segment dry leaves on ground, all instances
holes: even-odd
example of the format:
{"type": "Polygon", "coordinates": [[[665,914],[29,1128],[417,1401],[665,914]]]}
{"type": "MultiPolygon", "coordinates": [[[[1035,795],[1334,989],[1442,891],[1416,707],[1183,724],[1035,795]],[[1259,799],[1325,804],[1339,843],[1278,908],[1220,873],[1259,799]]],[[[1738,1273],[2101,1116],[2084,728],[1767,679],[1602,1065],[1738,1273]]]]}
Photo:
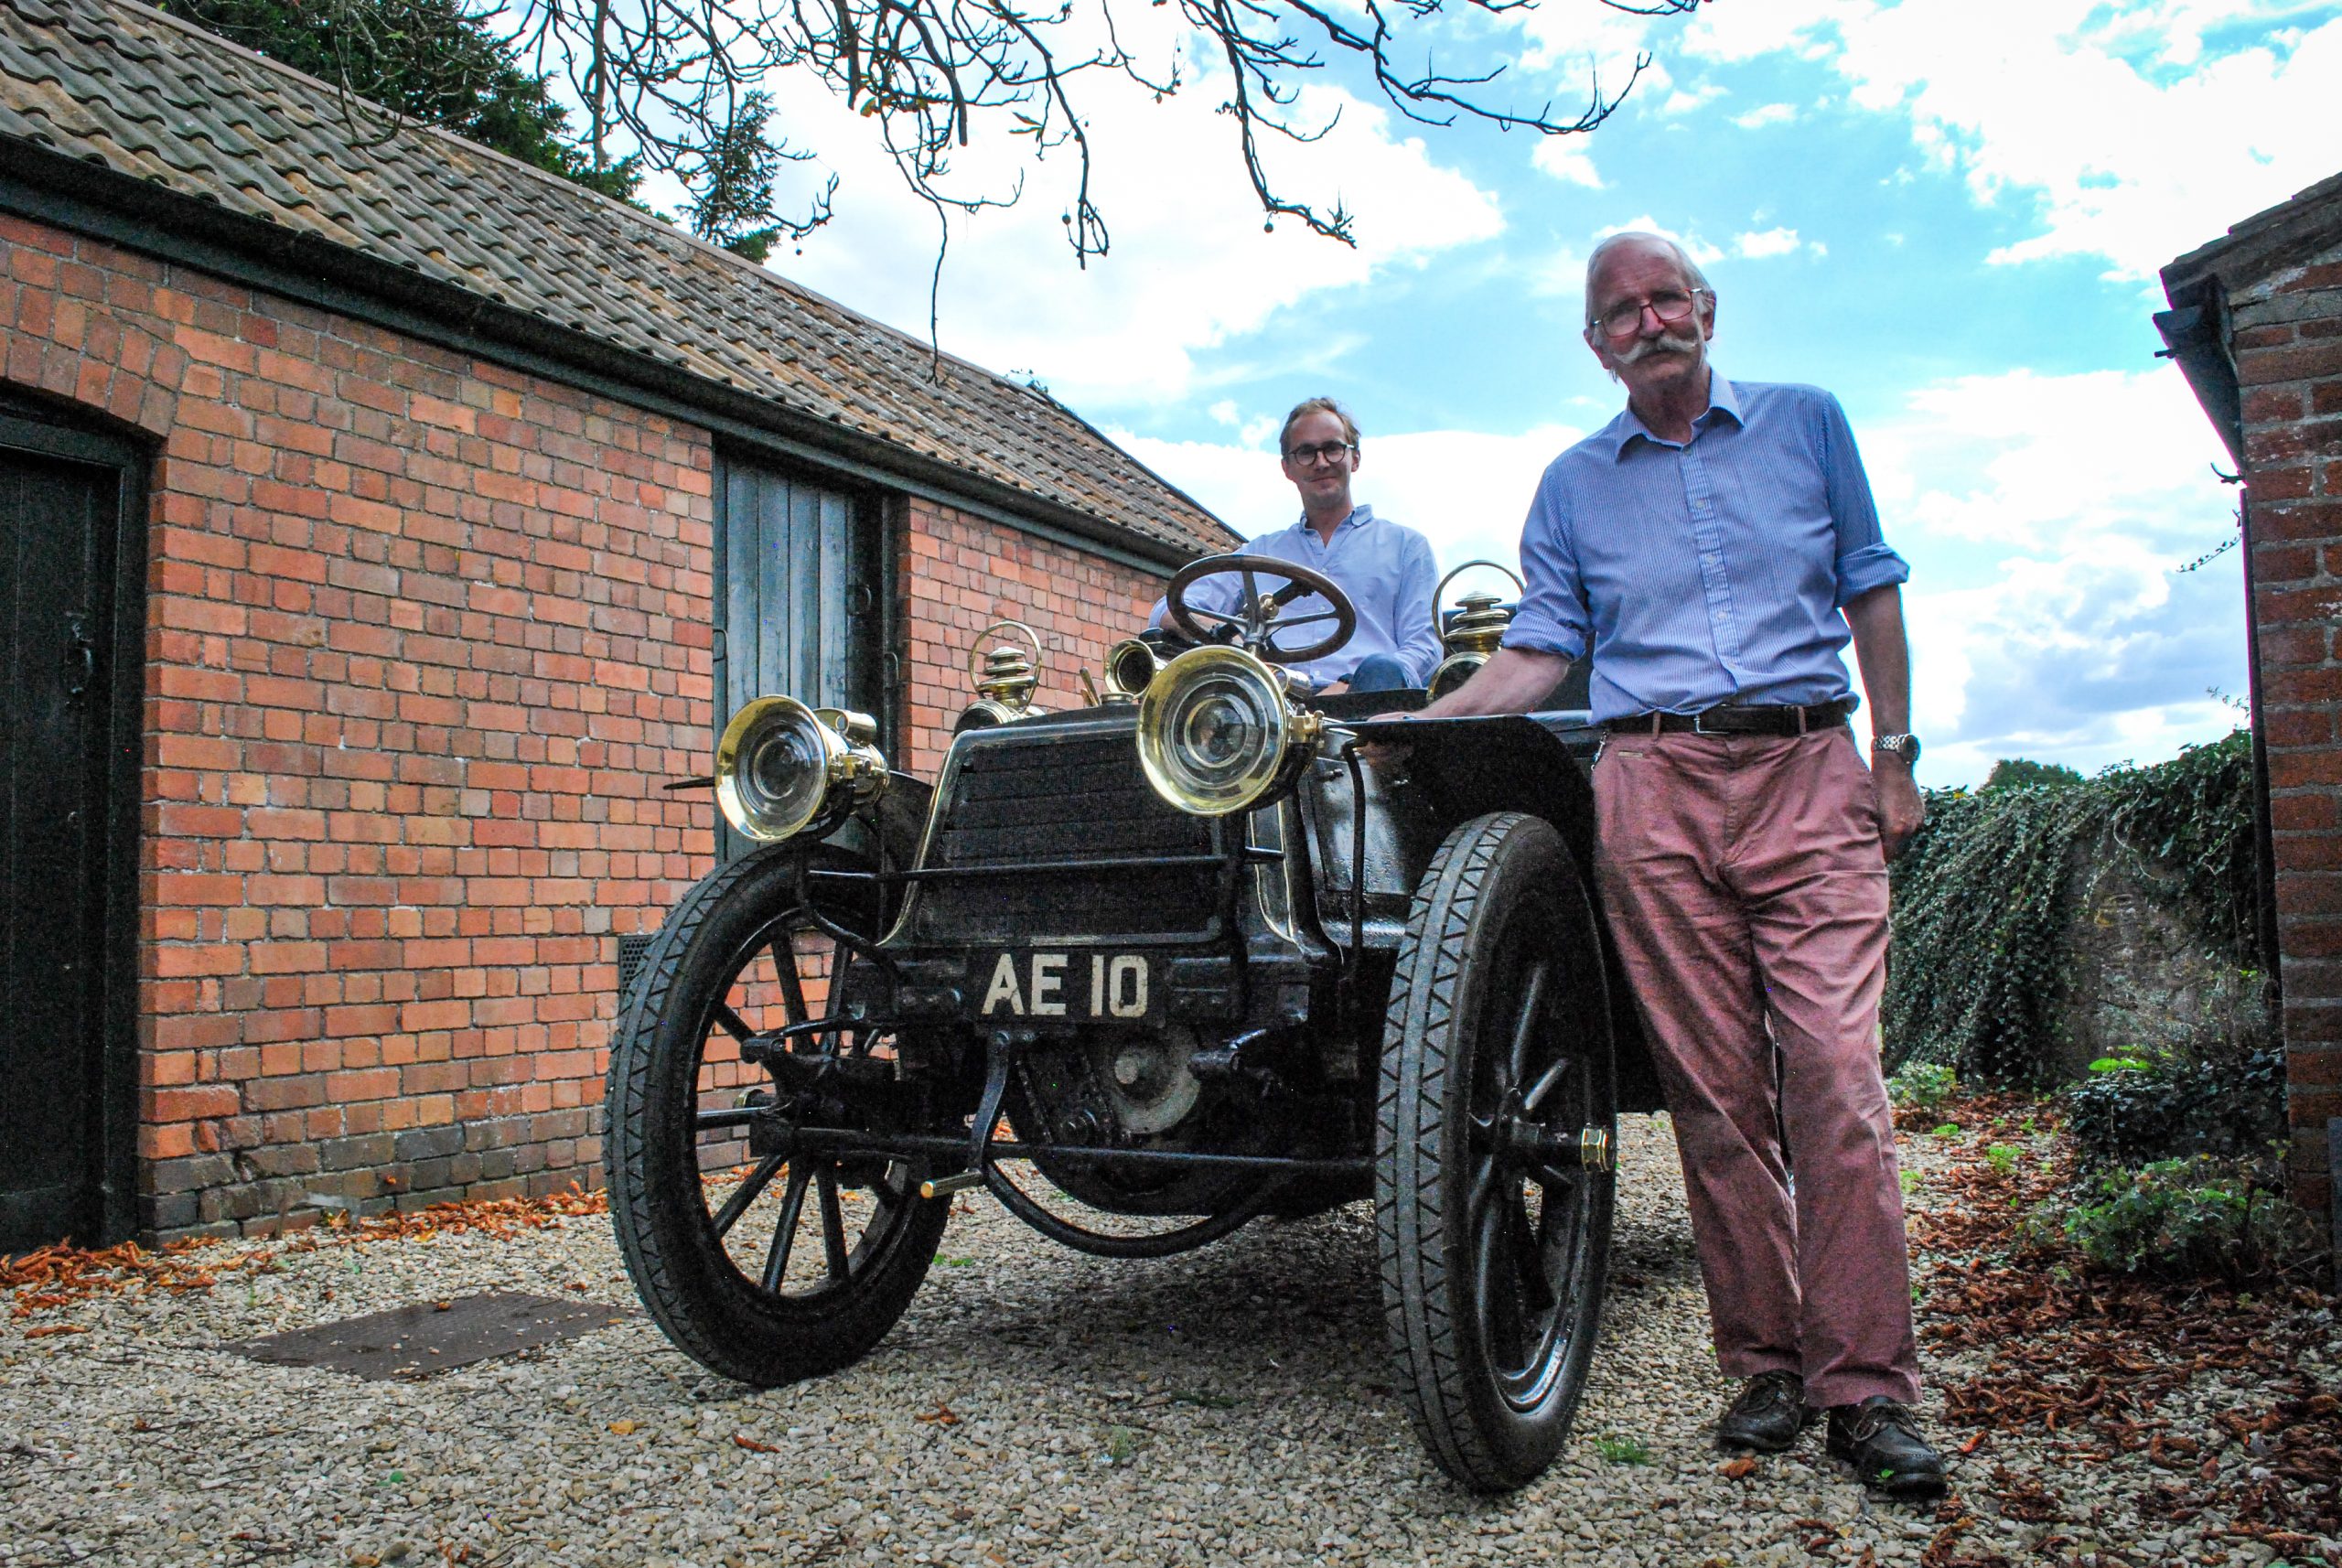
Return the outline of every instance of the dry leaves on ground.
{"type": "MultiPolygon", "coordinates": [[[[2020,1231],[2024,1216],[2072,1180],[2071,1155],[2060,1151],[2015,1162],[1987,1159],[1984,1149],[2014,1124],[2055,1120],[2046,1105],[2009,1096],[1983,1096],[1922,1113],[1928,1128],[1956,1122],[1963,1130],[1950,1172],[1929,1177],[1950,1199],[1912,1220],[1914,1240],[1932,1261],[1924,1271],[1919,1332],[1931,1349],[1971,1351],[1987,1359],[1984,1371],[1944,1389],[1950,1423],[1974,1430],[1957,1446],[1989,1461],[1996,1436],[2047,1440],[2064,1463],[2092,1463],[2138,1454],[2162,1476],[2131,1498],[2139,1527],[2193,1524],[2205,1535],[2261,1541],[2286,1557],[2342,1533],[2342,1393],[2296,1367],[2301,1350],[2331,1337],[2331,1316],[2316,1292],[2288,1283],[2255,1294],[2216,1283],[2176,1284],[2090,1272],[2078,1256],[2043,1256],[2020,1231]],[[2207,1400],[2230,1403],[2207,1417],[2198,1407],[2207,1400]]],[[[2036,1477],[1995,1462],[1982,1491],[2011,1519],[2048,1524],[2063,1518],[2058,1498],[2036,1477]]],[[[1954,1512],[1923,1555],[1928,1568],[1985,1568],[1998,1554],[1963,1555],[1959,1544],[1969,1522],[1954,1512]]],[[[2076,1561],[2053,1533],[2033,1550],[2050,1563],[2076,1561]]]]}

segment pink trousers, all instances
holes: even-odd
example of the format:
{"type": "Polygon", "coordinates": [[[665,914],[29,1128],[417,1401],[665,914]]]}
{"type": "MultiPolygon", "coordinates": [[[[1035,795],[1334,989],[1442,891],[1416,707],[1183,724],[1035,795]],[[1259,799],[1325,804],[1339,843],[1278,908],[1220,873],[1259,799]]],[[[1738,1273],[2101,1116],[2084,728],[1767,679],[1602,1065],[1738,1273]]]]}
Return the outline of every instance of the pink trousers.
{"type": "Polygon", "coordinates": [[[1876,1031],[1888,936],[1888,894],[1869,775],[1846,727],[1797,736],[1613,734],[1595,768],[1599,874],[1610,922],[1644,1016],[1677,1136],[1721,1369],[1737,1378],[1784,1369],[1803,1375],[1809,1403],[1834,1406],[1881,1394],[1908,1402],[1918,1394],[1905,1218],[1876,1031]]]}

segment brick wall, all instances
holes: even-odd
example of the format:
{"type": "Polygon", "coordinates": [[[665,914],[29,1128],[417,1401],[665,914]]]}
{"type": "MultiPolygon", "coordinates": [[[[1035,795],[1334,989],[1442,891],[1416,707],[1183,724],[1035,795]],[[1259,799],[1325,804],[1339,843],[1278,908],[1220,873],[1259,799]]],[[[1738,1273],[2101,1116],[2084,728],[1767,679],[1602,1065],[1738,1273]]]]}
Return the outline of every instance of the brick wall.
{"type": "MultiPolygon", "coordinates": [[[[257,1231],[314,1220],[317,1197],[366,1208],[596,1185],[617,935],[649,929],[709,863],[714,811],[705,795],[666,795],[659,783],[704,769],[711,739],[712,457],[705,432],[57,230],[0,218],[0,379],[143,432],[152,442],[139,945],[141,1228],[150,1232],[257,1231]]],[[[1044,637],[1046,706],[1079,703],[1075,671],[1141,625],[1163,579],[941,507],[898,502],[908,696],[899,765],[933,774],[965,700],[968,642],[990,620],[1021,618],[1044,637]]]]}
{"type": "Polygon", "coordinates": [[[704,432],[36,224],[0,220],[0,357],[8,381],[104,412],[153,435],[141,901],[141,1224],[154,1231],[269,1227],[319,1193],[375,1208],[390,1197],[537,1192],[598,1176],[600,1097],[618,932],[649,926],[704,864],[711,806],[656,791],[658,781],[701,767],[710,729],[711,457],[704,432]]]}
{"type": "Polygon", "coordinates": [[[2342,644],[2337,637],[2342,623],[2342,246],[2303,266],[2289,269],[2231,298],[2233,351],[2242,394],[2262,712],[2269,770],[2296,1196],[2311,1208],[2331,1211],[2326,1122],[2342,1113],[2342,644]]]}
{"type": "Polygon", "coordinates": [[[907,703],[900,728],[903,756],[889,761],[923,777],[933,778],[948,747],[952,721],[973,696],[966,666],[972,639],[989,623],[1006,618],[1025,621],[1040,635],[1046,657],[1037,705],[1056,712],[1084,703],[1076,671],[1086,666],[1097,679],[1106,649],[1142,628],[1169,575],[1155,575],[927,502],[914,501],[901,532],[907,703]]]}

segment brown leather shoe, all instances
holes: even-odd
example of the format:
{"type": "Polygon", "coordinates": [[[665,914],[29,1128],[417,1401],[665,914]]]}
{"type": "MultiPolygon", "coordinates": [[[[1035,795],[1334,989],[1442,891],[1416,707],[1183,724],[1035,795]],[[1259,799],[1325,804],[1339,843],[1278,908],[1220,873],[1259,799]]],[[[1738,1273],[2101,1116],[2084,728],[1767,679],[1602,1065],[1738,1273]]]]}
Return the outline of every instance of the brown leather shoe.
{"type": "Polygon", "coordinates": [[[1922,1436],[1915,1414],[1906,1406],[1885,1396],[1873,1396],[1857,1404],[1831,1407],[1825,1444],[1830,1454],[1852,1463],[1857,1477],[1872,1491],[1895,1498],[1923,1500],[1941,1497],[1947,1487],[1944,1459],[1922,1436]]]}
{"type": "Polygon", "coordinates": [[[1792,1447],[1802,1429],[1819,1417],[1820,1412],[1804,1402],[1802,1379],[1795,1372],[1777,1370],[1752,1377],[1717,1423],[1715,1440],[1717,1447],[1731,1452],[1781,1453],[1792,1447]]]}

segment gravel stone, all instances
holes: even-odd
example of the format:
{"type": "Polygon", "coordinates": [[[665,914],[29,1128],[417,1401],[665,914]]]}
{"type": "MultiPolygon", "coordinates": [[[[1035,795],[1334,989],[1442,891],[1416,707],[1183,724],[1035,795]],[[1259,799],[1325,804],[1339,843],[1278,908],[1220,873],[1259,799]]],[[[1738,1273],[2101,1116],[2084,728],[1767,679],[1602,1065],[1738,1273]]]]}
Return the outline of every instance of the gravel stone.
{"type": "MultiPolygon", "coordinates": [[[[1287,1224],[1260,1220],[1218,1246],[1162,1262],[1106,1262],[1056,1249],[981,1198],[961,1198],[936,1268],[902,1322],[865,1361],[833,1379],[757,1393],[712,1376],[671,1348],[644,1316],[533,1352],[397,1384],[246,1362],[220,1344],[418,1302],[497,1289],[634,1304],[605,1218],[578,1216],[505,1239],[475,1231],[369,1239],[322,1231],[313,1251],[246,1241],[197,1254],[208,1265],[267,1250],[266,1272],[222,1272],[210,1290],[124,1292],[0,1318],[0,1568],[45,1568],[102,1557],[126,1564],[740,1566],[746,1564],[1131,1564],[1634,1563],[1669,1568],[1840,1563],[1918,1565],[1942,1528],[1934,1511],[1871,1501],[1810,1432],[1797,1451],[1727,1477],[1709,1428],[1732,1391],[1715,1368],[1669,1127],[1664,1116],[1626,1118],[1612,1294],[1592,1382],[1571,1444],[1538,1484],[1502,1499],[1462,1495],[1428,1463],[1389,1381],[1366,1207],[1287,1224]]],[[[2140,1540],[2127,1501],[2154,1482],[2142,1458],[2057,1466],[1996,1435],[1991,1463],[2041,1478],[2073,1520],[2093,1520],[2122,1562],[2267,1563],[2270,1552],[2186,1530],[2140,1540]]],[[[1959,1551],[2018,1558],[2057,1530],[2064,1554],[2094,1551],[2090,1527],[2008,1520],[1980,1498],[1959,1551]]],[[[1906,1138],[1907,1160],[1925,1176],[1928,1140],[1906,1138]]],[[[1939,1440],[1956,1441],[1928,1400],[1921,1411],[1939,1440]]]]}

